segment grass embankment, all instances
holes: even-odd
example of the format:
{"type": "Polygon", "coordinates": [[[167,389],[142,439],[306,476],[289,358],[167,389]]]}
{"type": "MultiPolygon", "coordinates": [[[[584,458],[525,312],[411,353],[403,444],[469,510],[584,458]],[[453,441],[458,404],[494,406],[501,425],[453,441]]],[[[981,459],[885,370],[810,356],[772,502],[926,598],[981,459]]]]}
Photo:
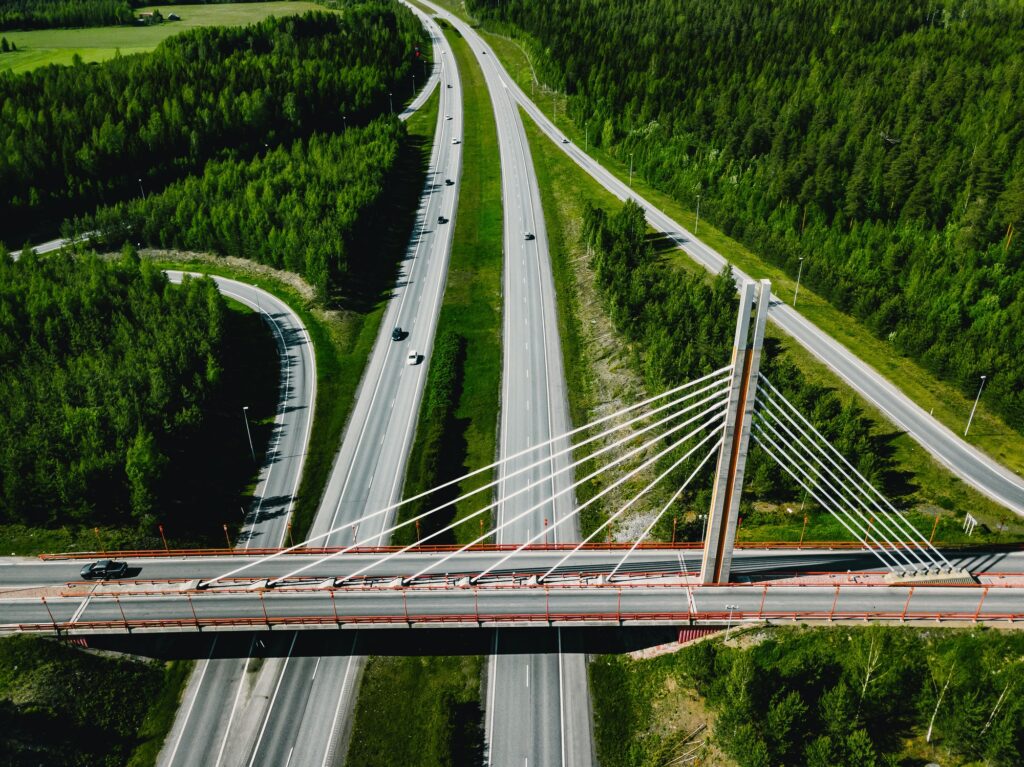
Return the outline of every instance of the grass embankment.
{"type": "MultiPolygon", "coordinates": [[[[405,498],[476,467],[492,463],[495,452],[501,369],[501,320],[502,214],[497,136],[489,97],[483,77],[466,44],[446,28],[462,80],[464,100],[463,166],[452,253],[438,330],[404,489],[405,498]]],[[[481,693],[482,657],[371,657],[364,671],[346,763],[352,765],[395,766],[478,765],[483,758],[483,715],[481,693]]],[[[433,504],[444,502],[491,480],[485,472],[453,489],[453,495],[426,499],[433,504]]],[[[483,493],[459,505],[454,514],[462,516],[480,507],[491,495],[483,493]]],[[[467,541],[479,534],[479,525],[472,521],[454,531],[456,540],[467,541]]],[[[410,542],[417,534],[412,526],[395,535],[395,542],[410,542]]],[[[444,525],[434,522],[421,536],[444,525]]],[[[412,507],[403,509],[403,519],[414,514],[412,507]]]]}
{"type": "MultiPolygon", "coordinates": [[[[497,133],[487,86],[467,44],[450,28],[445,31],[454,52],[462,81],[464,100],[463,164],[452,251],[436,340],[404,490],[405,498],[494,461],[501,382],[501,346],[502,208],[497,133]]],[[[482,493],[456,505],[450,514],[421,530],[421,537],[484,506],[490,495],[482,493]]],[[[486,472],[423,500],[433,507],[492,481],[486,472]]],[[[480,535],[481,525],[474,520],[454,530],[454,537],[433,540],[467,542],[480,535]]],[[[407,543],[415,539],[416,530],[410,527],[394,537],[396,542],[407,543]]],[[[402,518],[407,518],[431,506],[404,506],[402,518]]]]}
{"type": "MultiPolygon", "coordinates": [[[[573,421],[582,424],[600,414],[598,409],[619,398],[637,392],[635,377],[624,373],[629,354],[615,337],[592,284],[585,249],[580,245],[579,228],[586,202],[613,212],[622,204],[576,165],[527,118],[523,117],[538,176],[550,242],[573,421]]],[[[1024,538],[1024,522],[951,475],[908,435],[897,433],[891,423],[800,346],[771,327],[768,334],[782,345],[811,383],[821,384],[835,390],[844,401],[856,400],[872,423],[874,433],[886,437],[899,473],[885,490],[899,497],[898,506],[910,508],[910,519],[924,535],[930,535],[937,515],[940,520],[934,534],[936,543],[1011,541],[1024,538]],[[968,511],[982,523],[969,539],[962,533],[963,514],[968,511]]],[[[741,540],[798,541],[802,533],[803,517],[799,504],[757,504],[746,511],[737,537],[741,540]]],[[[850,536],[831,515],[810,514],[804,540],[843,540],[850,536]]],[[[703,270],[671,248],[661,254],[677,267],[701,274],[703,270]]],[[[694,509],[686,532],[700,533],[700,526],[692,520],[706,509],[694,509]]]]}
{"type": "Polygon", "coordinates": [[[74,765],[121,764],[137,767],[152,765],[171,726],[192,662],[180,661],[159,663],[101,656],[46,639],[16,635],[0,641],[0,718],[5,724],[0,730],[0,748],[6,764],[53,764],[74,765]]]}
{"type": "MultiPolygon", "coordinates": [[[[802,283],[797,304],[801,313],[826,333],[846,346],[862,360],[877,370],[921,407],[931,412],[937,420],[958,434],[963,432],[974,400],[956,387],[938,379],[910,358],[898,354],[889,343],[876,337],[858,320],[838,310],[822,297],[802,283]]],[[[588,141],[588,125],[579,126],[567,115],[565,95],[538,84],[528,55],[518,40],[478,28],[510,75],[564,134],[625,183],[629,182],[628,158],[623,159],[588,141]]],[[[1024,475],[1024,435],[1012,428],[986,407],[983,396],[971,427],[968,441],[1013,471],[1024,475]]],[[[702,220],[697,235],[731,263],[752,277],[772,279],[773,293],[791,302],[795,292],[795,278],[770,263],[702,220]]],[[[634,172],[631,188],[676,220],[688,226],[695,224],[695,212],[651,186],[634,172]]],[[[466,19],[462,4],[438,0],[448,9],[466,19]]],[[[692,263],[684,252],[676,250],[676,258],[692,263]]]]}
{"type": "MultiPolygon", "coordinates": [[[[120,54],[125,55],[151,51],[166,38],[192,28],[211,26],[239,26],[259,21],[270,16],[286,16],[323,8],[315,2],[293,1],[161,6],[159,10],[165,17],[172,12],[180,16],[182,20],[147,26],[113,26],[74,29],[16,30],[3,32],[5,37],[17,45],[17,51],[0,55],[0,71],[24,72],[49,64],[70,65],[77,54],[85,63],[106,61],[120,54]]],[[[154,9],[138,8],[136,13],[154,9]]]]}
{"type": "Polygon", "coordinates": [[[433,767],[468,767],[483,763],[484,735],[482,725],[483,716],[480,691],[483,658],[479,656],[427,657],[373,657],[368,661],[361,687],[346,764],[356,767],[384,767],[391,765],[433,767]]]}
{"type": "Polygon", "coordinates": [[[1019,685],[1024,637],[1014,632],[946,630],[940,632],[907,628],[847,626],[827,629],[764,628],[737,636],[726,646],[717,639],[691,645],[673,653],[639,661],[626,656],[599,656],[589,669],[595,707],[595,745],[603,767],[680,764],[724,765],[895,765],[917,767],[934,761],[943,765],[1017,765],[1024,747],[1024,726],[1019,703],[1008,691],[1019,685]],[[934,711],[934,725],[930,744],[924,739],[934,711]]]}

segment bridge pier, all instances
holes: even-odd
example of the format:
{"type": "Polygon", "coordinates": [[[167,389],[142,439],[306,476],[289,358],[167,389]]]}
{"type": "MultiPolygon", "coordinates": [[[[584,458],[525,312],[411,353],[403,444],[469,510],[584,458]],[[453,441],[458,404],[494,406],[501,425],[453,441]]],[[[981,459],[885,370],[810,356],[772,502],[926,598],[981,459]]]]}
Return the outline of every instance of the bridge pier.
{"type": "Polygon", "coordinates": [[[745,282],[740,289],[740,304],[733,351],[733,369],[726,422],[717,467],[704,544],[700,581],[705,584],[721,584],[729,582],[745,464],[748,449],[760,360],[771,292],[769,280],[763,280],[758,283],[745,282]],[[752,334],[750,324],[756,291],[757,295],[757,308],[752,334]]]}

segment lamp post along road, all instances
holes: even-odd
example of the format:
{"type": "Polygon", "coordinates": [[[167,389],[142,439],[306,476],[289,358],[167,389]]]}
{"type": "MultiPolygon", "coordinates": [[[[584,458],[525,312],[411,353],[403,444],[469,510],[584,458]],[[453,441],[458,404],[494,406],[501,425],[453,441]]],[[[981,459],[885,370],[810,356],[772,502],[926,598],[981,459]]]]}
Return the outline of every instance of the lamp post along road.
{"type": "Polygon", "coordinates": [[[964,433],[964,437],[966,437],[970,428],[972,422],[984,387],[987,379],[987,375],[981,375],[981,383],[965,429],[964,433]]]}
{"type": "Polygon", "coordinates": [[[243,418],[245,422],[246,430],[252,458],[254,464],[256,460],[255,455],[253,441],[252,441],[247,412],[249,408],[247,406],[243,406],[243,418]]]}
{"type": "Polygon", "coordinates": [[[633,154],[631,151],[630,156],[629,179],[629,187],[632,188],[633,168],[633,154]]]}
{"type": "Polygon", "coordinates": [[[697,193],[696,204],[695,222],[694,229],[694,234],[696,235],[698,228],[699,223],[700,203],[701,195],[697,193]]]}
{"type": "Polygon", "coordinates": [[[798,274],[794,294],[793,304],[794,308],[796,307],[800,283],[801,278],[802,274],[802,268],[804,257],[800,257],[799,261],[798,274]]]}

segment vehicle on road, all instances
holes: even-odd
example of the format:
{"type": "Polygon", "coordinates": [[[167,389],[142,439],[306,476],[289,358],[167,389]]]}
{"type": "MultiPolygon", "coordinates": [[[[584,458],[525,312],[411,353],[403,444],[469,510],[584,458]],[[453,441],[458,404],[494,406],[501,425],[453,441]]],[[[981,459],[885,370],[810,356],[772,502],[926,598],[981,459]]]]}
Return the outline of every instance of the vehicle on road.
{"type": "Polygon", "coordinates": [[[445,119],[449,121],[453,119],[451,115],[446,115],[445,119]]]}
{"type": "Polygon", "coordinates": [[[400,341],[404,336],[403,330],[400,326],[396,326],[393,330],[391,335],[392,341],[400,341]]]}
{"type": "Polygon", "coordinates": [[[420,362],[418,353],[414,350],[411,350],[407,357],[407,365],[416,365],[420,362]]]}
{"type": "Polygon", "coordinates": [[[446,178],[444,182],[446,186],[450,186],[454,185],[454,182],[450,179],[446,178]]]}
{"type": "Polygon", "coordinates": [[[443,224],[447,223],[448,219],[447,219],[443,216],[438,216],[437,221],[438,224],[443,224]]]}
{"type": "Polygon", "coordinates": [[[524,238],[526,241],[530,241],[535,239],[535,235],[533,233],[529,232],[525,232],[524,234],[524,238]]]}
{"type": "Polygon", "coordinates": [[[459,144],[460,143],[460,139],[457,138],[453,138],[452,140],[452,144],[455,145],[459,144]]]}
{"type": "Polygon", "coordinates": [[[562,144],[566,144],[570,143],[570,140],[566,137],[562,137],[561,142],[562,144]]]}
{"type": "Polygon", "coordinates": [[[119,562],[107,559],[102,559],[87,565],[80,572],[81,578],[85,580],[96,579],[121,578],[127,573],[128,567],[127,562],[119,562]]]}
{"type": "Polygon", "coordinates": [[[447,84],[447,88],[452,88],[452,86],[449,82],[449,84],[447,84]]]}

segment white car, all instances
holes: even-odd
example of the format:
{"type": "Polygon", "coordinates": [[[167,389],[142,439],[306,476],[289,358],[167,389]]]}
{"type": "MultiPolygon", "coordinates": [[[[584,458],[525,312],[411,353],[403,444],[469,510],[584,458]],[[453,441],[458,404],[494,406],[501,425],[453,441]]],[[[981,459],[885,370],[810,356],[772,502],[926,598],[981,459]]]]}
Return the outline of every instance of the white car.
{"type": "Polygon", "coordinates": [[[415,350],[411,350],[407,357],[407,365],[417,365],[419,362],[419,355],[415,350]]]}
{"type": "Polygon", "coordinates": [[[451,115],[446,115],[445,119],[449,121],[453,119],[451,115]]]}
{"type": "Polygon", "coordinates": [[[452,144],[455,145],[459,144],[460,143],[460,139],[457,138],[453,138],[452,140],[452,144]]]}

